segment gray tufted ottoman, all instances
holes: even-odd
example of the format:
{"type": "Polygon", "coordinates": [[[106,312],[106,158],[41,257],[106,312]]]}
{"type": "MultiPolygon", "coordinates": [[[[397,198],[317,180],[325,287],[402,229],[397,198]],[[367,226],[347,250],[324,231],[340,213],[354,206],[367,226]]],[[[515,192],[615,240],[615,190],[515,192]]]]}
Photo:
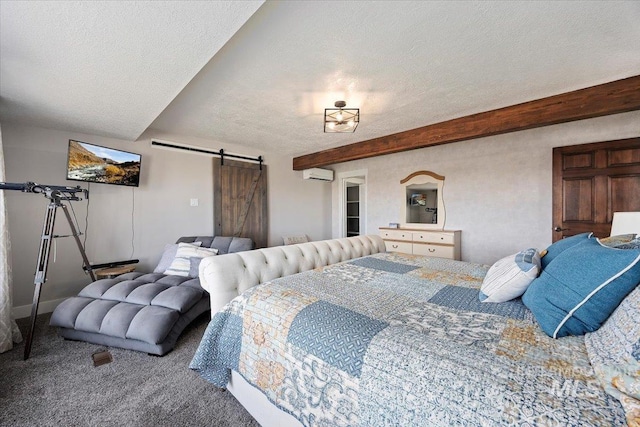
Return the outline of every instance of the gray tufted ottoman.
{"type": "Polygon", "coordinates": [[[199,279],[154,273],[148,274],[132,272],[110,279],[101,279],[86,286],[78,295],[62,302],[52,314],[50,325],[59,327],[59,334],[64,338],[141,351],[157,355],[164,355],[173,348],[177,339],[185,327],[198,316],[209,309],[209,296],[200,286],[199,279]]]}
{"type": "MultiPolygon", "coordinates": [[[[209,311],[210,301],[208,293],[201,287],[199,278],[195,278],[154,273],[131,272],[109,279],[98,280],[88,285],[76,296],[63,301],[54,311],[49,325],[59,327],[58,334],[67,339],[85,341],[106,346],[117,347],[145,352],[156,355],[163,355],[173,349],[178,338],[187,325],[201,314],[209,311]]],[[[222,253],[250,250],[253,246],[251,239],[226,237],[185,237],[177,242],[187,242],[200,241],[203,246],[216,248],[222,253]]]]}

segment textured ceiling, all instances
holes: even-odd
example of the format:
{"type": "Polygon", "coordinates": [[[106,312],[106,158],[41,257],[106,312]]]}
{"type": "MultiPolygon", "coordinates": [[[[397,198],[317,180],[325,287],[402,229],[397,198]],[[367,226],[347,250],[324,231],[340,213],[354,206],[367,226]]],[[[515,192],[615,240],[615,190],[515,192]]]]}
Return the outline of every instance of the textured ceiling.
{"type": "Polygon", "coordinates": [[[141,134],[158,115],[261,5],[263,1],[236,2],[232,1],[200,2],[70,1],[4,1],[0,1],[0,121],[16,122],[134,140],[141,134]]]}
{"type": "Polygon", "coordinates": [[[210,139],[217,149],[228,143],[254,147],[256,151],[275,151],[294,156],[399,132],[461,116],[523,102],[640,74],[640,1],[617,2],[443,2],[267,1],[253,14],[259,3],[188,2],[184,3],[126,2],[100,3],[94,11],[92,2],[58,6],[52,2],[41,14],[38,8],[12,4],[7,14],[4,0],[0,5],[2,16],[0,118],[64,125],[95,134],[137,138],[147,127],[171,134],[210,139]],[[322,115],[337,100],[345,100],[348,106],[361,108],[361,122],[354,134],[323,134],[322,115]],[[27,14],[29,28],[23,28],[21,14],[27,14]]]}

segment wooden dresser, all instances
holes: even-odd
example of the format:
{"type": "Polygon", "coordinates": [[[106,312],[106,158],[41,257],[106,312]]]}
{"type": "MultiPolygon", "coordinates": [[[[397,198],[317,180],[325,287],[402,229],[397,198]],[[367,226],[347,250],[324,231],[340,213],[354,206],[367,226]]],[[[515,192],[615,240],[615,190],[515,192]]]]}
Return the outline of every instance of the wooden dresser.
{"type": "Polygon", "coordinates": [[[447,258],[457,260],[461,260],[460,240],[461,230],[433,230],[402,228],[395,228],[379,227],[380,234],[385,242],[387,251],[419,255],[447,258]]]}

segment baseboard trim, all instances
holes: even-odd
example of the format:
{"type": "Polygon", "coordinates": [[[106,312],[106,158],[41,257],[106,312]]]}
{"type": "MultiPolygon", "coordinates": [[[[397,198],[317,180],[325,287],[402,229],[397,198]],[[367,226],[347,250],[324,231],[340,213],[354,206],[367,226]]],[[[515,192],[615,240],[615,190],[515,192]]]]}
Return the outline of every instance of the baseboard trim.
{"type": "MultiPolygon", "coordinates": [[[[54,300],[46,301],[40,301],[38,308],[38,314],[48,313],[52,312],[57,306],[59,304],[67,298],[62,298],[54,300]]],[[[12,308],[12,314],[14,319],[18,319],[23,318],[30,317],[31,313],[32,305],[25,305],[21,306],[16,306],[12,308]]]]}

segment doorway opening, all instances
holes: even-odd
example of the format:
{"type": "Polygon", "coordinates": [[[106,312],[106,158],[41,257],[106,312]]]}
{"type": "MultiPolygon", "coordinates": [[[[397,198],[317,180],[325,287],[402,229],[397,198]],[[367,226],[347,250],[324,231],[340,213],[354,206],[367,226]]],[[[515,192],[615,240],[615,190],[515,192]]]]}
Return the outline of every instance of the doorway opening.
{"type": "Polygon", "coordinates": [[[366,172],[360,171],[356,171],[343,174],[340,177],[341,192],[340,201],[340,211],[341,237],[351,237],[366,234],[366,172]]]}

